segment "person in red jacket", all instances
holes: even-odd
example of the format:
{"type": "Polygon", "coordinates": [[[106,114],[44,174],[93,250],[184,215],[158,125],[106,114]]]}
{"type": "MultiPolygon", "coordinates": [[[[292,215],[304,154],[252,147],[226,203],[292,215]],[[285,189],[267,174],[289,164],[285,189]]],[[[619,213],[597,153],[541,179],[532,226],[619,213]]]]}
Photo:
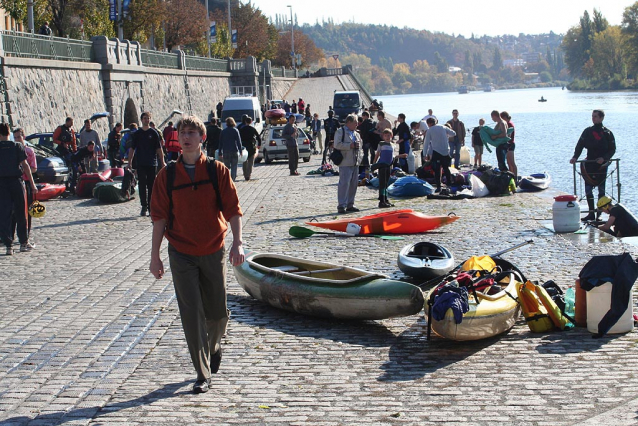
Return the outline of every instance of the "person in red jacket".
{"type": "Polygon", "coordinates": [[[229,223],[233,234],[233,242],[228,256],[233,267],[240,265],[245,260],[242,238],[242,213],[236,189],[227,167],[217,160],[212,165],[216,174],[216,185],[210,177],[207,158],[200,148],[206,137],[204,123],[196,116],[185,116],[177,125],[178,137],[182,152],[175,163],[161,169],[155,181],[151,212],[153,227],[150,272],[158,279],[163,277],[165,270],[160,255],[160,247],[164,236],[169,241],[168,252],[174,286],[183,327],[192,362],[197,373],[197,379],[193,387],[193,393],[203,393],[209,390],[211,375],[218,371],[222,357],[221,338],[225,332],[229,317],[226,294],[225,236],[229,223]],[[168,191],[168,171],[169,167],[175,167],[170,198],[168,191]],[[214,190],[217,184],[219,194],[214,190]]]}
{"type": "Polygon", "coordinates": [[[73,128],[73,118],[67,117],[64,124],[57,127],[53,134],[53,143],[57,145],[57,150],[66,161],[70,163],[71,153],[77,152],[77,145],[75,131],[73,128]]]}
{"type": "Polygon", "coordinates": [[[178,139],[178,134],[176,129],[173,125],[173,122],[169,122],[167,126],[163,131],[163,136],[165,143],[166,153],[166,162],[176,160],[181,152],[181,148],[178,139]]]}

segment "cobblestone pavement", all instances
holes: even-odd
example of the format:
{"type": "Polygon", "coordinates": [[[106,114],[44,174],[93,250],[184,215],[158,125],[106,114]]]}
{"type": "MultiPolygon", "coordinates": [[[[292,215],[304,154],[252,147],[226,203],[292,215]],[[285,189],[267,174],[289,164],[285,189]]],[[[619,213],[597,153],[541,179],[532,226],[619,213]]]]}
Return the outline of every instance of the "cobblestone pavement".
{"type": "MultiPolygon", "coordinates": [[[[270,308],[248,297],[229,272],[229,304],[232,311],[220,372],[214,376],[211,391],[198,396],[190,393],[195,376],[184,340],[169,272],[163,280],[154,280],[148,272],[151,228],[149,218],[139,218],[139,201],[116,205],[99,205],[95,201],[72,199],[47,201],[47,217],[35,222],[36,251],[0,259],[0,425],[272,424],[327,425],[457,424],[588,425],[638,423],[637,332],[595,340],[584,329],[533,335],[522,320],[506,335],[478,342],[456,343],[437,338],[426,341],[424,314],[382,321],[352,322],[310,318],[270,308]]],[[[253,181],[237,183],[244,211],[246,246],[251,249],[337,262],[397,276],[396,257],[401,246],[420,239],[444,243],[458,258],[493,252],[533,237],[536,243],[505,255],[533,279],[554,279],[563,287],[570,285],[585,262],[596,253],[620,253],[628,247],[593,234],[576,237],[553,235],[540,222],[551,218],[551,199],[528,194],[460,201],[397,200],[397,207],[417,209],[429,214],[458,213],[459,221],[426,235],[408,235],[404,241],[357,238],[314,237],[306,240],[289,239],[288,227],[313,217],[323,220],[335,217],[337,177],[289,176],[286,162],[255,166],[253,181]]],[[[356,200],[363,214],[378,212],[375,190],[360,187],[356,200]]],[[[302,174],[319,166],[317,157],[299,166],[302,174]]]]}

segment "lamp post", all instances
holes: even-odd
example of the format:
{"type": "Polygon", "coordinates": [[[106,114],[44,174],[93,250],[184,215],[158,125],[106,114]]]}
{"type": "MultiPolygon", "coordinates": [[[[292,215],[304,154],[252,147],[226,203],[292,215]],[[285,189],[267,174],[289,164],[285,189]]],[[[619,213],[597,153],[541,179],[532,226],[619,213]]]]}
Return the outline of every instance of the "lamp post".
{"type": "Polygon", "coordinates": [[[293,6],[289,5],[286,7],[290,8],[290,12],[291,18],[290,23],[291,21],[291,53],[292,59],[291,57],[292,62],[292,66],[293,70],[296,70],[296,60],[294,44],[294,23],[293,16],[292,7],[293,6]]]}

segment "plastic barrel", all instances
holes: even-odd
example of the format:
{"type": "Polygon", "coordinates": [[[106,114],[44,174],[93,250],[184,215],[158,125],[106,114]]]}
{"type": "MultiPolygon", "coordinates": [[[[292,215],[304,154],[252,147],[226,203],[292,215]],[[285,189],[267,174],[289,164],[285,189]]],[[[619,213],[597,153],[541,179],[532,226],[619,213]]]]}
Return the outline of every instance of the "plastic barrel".
{"type": "Polygon", "coordinates": [[[580,207],[577,201],[577,197],[570,195],[565,195],[556,197],[553,206],[553,223],[554,231],[558,233],[568,233],[577,231],[580,227],[580,207]]]}
{"type": "MultiPolygon", "coordinates": [[[[600,321],[610,309],[611,303],[612,283],[606,283],[587,291],[587,328],[590,333],[598,333],[598,325],[600,321]]],[[[633,293],[633,289],[629,298],[628,306],[624,313],[618,321],[607,333],[610,334],[625,333],[633,330],[633,311],[632,307],[633,293]]]]}
{"type": "Polygon", "coordinates": [[[576,279],[575,284],[575,318],[576,326],[581,327],[587,327],[587,292],[581,288],[580,283],[580,279],[576,279]]]}

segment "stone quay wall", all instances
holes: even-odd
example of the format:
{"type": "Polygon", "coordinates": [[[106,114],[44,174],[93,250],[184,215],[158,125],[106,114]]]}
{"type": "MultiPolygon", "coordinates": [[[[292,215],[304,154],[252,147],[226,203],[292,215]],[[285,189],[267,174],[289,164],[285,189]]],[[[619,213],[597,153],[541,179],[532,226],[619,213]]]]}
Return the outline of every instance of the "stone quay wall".
{"type": "Polygon", "coordinates": [[[27,134],[38,132],[51,132],[69,116],[74,118],[76,130],[82,126],[82,121],[97,112],[110,112],[109,120],[97,120],[93,127],[105,138],[108,131],[115,123],[124,121],[125,104],[132,102],[138,115],[145,111],[150,111],[157,126],[175,110],[196,115],[207,121],[216,104],[235,92],[233,88],[240,85],[244,91],[250,90],[261,98],[282,98],[296,80],[288,71],[276,68],[274,77],[268,60],[258,66],[254,58],[227,61],[228,67],[224,69],[224,61],[217,61],[218,70],[206,70],[213,62],[205,58],[187,57],[183,52],[177,51],[171,54],[150,52],[160,58],[160,63],[142,63],[143,52],[138,43],[98,37],[93,39],[91,61],[84,62],[21,57],[5,50],[1,52],[1,81],[4,85],[1,118],[14,126],[23,126],[27,134]]]}

